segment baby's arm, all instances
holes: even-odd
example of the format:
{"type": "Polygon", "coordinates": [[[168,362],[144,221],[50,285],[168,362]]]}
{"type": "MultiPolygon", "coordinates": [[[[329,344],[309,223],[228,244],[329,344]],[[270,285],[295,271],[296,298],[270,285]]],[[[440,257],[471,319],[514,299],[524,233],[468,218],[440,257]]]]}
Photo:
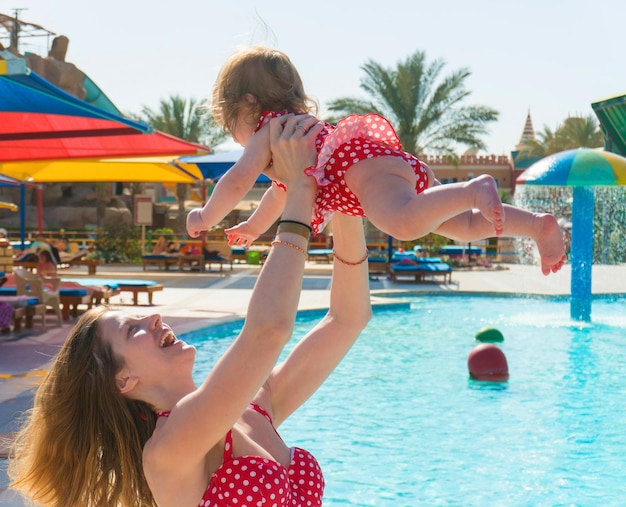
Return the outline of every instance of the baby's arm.
{"type": "Polygon", "coordinates": [[[265,192],[257,208],[247,221],[245,221],[225,231],[228,237],[228,243],[231,245],[235,244],[247,247],[271,226],[279,217],[284,207],[286,193],[274,183],[265,192]]]}
{"type": "Polygon", "coordinates": [[[268,129],[261,129],[250,138],[241,157],[217,183],[210,197],[203,207],[192,210],[187,217],[187,229],[190,237],[198,237],[199,233],[209,229],[217,224],[241,201],[252,187],[258,177],[270,162],[271,158],[269,147],[268,129]]]}

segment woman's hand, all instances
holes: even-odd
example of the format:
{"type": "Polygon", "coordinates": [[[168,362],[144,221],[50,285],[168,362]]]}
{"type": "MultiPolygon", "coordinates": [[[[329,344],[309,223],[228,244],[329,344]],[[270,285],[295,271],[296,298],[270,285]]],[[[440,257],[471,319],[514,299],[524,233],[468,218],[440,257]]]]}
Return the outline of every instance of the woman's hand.
{"type": "Polygon", "coordinates": [[[269,125],[270,131],[270,142],[273,164],[266,172],[268,176],[284,183],[287,187],[291,184],[310,180],[311,185],[315,181],[304,174],[303,170],[315,164],[317,159],[317,151],[315,147],[315,139],[323,127],[323,123],[318,121],[315,117],[308,115],[286,115],[271,120],[269,125]]]}

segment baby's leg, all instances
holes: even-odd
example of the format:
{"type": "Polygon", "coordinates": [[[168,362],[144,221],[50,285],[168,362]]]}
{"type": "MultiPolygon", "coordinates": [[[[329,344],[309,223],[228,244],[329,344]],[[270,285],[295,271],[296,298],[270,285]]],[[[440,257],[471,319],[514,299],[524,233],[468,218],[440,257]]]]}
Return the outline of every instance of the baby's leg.
{"type": "MultiPolygon", "coordinates": [[[[346,184],[357,196],[368,219],[379,229],[400,240],[413,240],[434,231],[444,222],[468,210],[477,209],[490,225],[490,236],[501,234],[504,221],[503,207],[497,192],[495,180],[490,176],[484,175],[467,182],[433,186],[417,194],[415,188],[416,178],[413,169],[403,160],[392,157],[380,157],[360,161],[345,174],[346,184]]],[[[431,174],[431,185],[434,178],[431,174]]]]}
{"type": "MultiPolygon", "coordinates": [[[[565,260],[565,249],[561,230],[554,216],[550,214],[540,214],[505,204],[504,209],[506,219],[501,236],[529,237],[536,242],[541,259],[541,267],[544,274],[558,271],[562,266],[565,260]]],[[[491,237],[491,223],[484,218],[480,213],[470,211],[459,215],[445,222],[434,232],[462,242],[470,242],[491,237]]]]}

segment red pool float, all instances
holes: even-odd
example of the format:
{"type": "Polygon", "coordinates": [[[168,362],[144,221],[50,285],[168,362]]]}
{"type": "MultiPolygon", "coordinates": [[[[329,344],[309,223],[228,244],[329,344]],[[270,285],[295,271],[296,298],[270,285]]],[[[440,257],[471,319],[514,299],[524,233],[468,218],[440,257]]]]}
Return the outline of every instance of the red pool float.
{"type": "Polygon", "coordinates": [[[505,355],[500,348],[492,344],[484,343],[475,347],[470,353],[468,357],[468,367],[471,378],[478,380],[497,382],[502,382],[507,381],[509,377],[508,364],[505,355]]]}

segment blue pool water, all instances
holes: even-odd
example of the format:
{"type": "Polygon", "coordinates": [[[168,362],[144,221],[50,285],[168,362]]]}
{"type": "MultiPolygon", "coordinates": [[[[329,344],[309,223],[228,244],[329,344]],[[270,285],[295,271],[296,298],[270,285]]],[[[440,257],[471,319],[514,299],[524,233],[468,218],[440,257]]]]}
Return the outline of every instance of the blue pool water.
{"type": "MultiPolygon", "coordinates": [[[[591,324],[571,321],[569,303],[536,299],[433,296],[411,298],[410,309],[378,312],[346,359],[310,401],[279,429],[286,442],[310,450],[319,460],[326,478],[325,506],[621,506],[626,504],[626,300],[594,301],[591,324]],[[486,325],[499,328],[506,338],[500,346],[509,360],[510,380],[502,385],[469,380],[466,356],[476,344],[474,334],[486,325]]],[[[203,336],[185,337],[198,347],[199,382],[237,333],[239,325],[206,329],[203,336]]],[[[316,322],[304,316],[298,319],[293,345],[316,322]]]]}

